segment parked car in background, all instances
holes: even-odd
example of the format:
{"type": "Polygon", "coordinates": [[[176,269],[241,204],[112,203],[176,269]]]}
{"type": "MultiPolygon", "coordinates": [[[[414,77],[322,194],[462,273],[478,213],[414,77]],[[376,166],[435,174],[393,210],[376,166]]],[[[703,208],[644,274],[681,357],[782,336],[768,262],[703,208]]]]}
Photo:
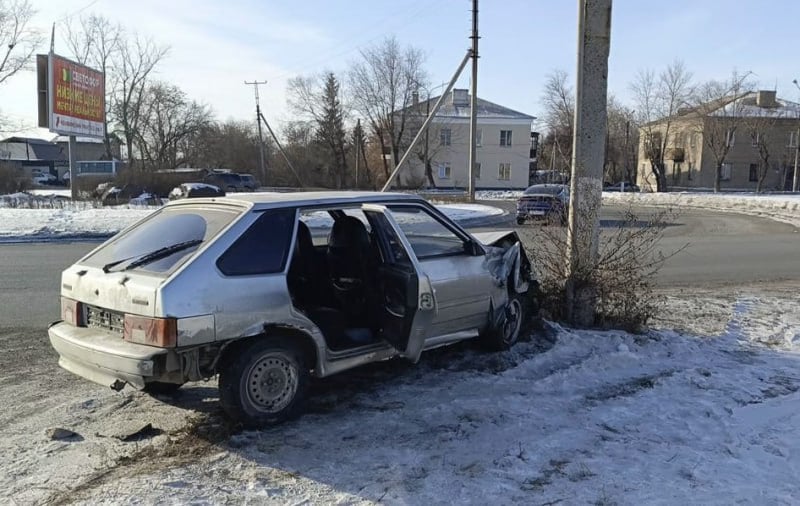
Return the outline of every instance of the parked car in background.
{"type": "Polygon", "coordinates": [[[567,221],[567,213],[569,201],[569,187],[564,184],[537,184],[527,188],[517,202],[516,211],[517,224],[523,224],[529,219],[543,221],[550,223],[565,225],[567,221]]]}
{"type": "Polygon", "coordinates": [[[141,186],[134,184],[128,184],[120,186],[111,186],[106,188],[100,198],[101,204],[104,206],[128,204],[131,199],[139,197],[148,192],[141,186]]]}
{"type": "Polygon", "coordinates": [[[57,177],[49,173],[36,173],[32,178],[33,183],[39,185],[54,185],[58,183],[57,177]]]}
{"type": "Polygon", "coordinates": [[[231,418],[249,427],[277,423],[299,414],[311,376],[324,377],[368,363],[401,357],[417,363],[423,351],[468,339],[478,339],[489,347],[503,351],[516,343],[524,320],[526,293],[533,282],[532,267],[514,231],[495,231],[470,234],[418,195],[371,192],[304,192],[275,195],[238,195],[215,199],[184,199],[172,201],[95,249],[61,274],[61,320],[48,327],[49,338],[63,368],[85,378],[118,390],[128,385],[159,394],[178,389],[183,383],[218,376],[221,408],[231,418]]]}
{"type": "Polygon", "coordinates": [[[186,198],[221,197],[226,195],[225,191],[216,186],[204,183],[183,183],[172,190],[169,194],[169,199],[174,200],[186,198]]]}
{"type": "Polygon", "coordinates": [[[217,187],[223,190],[227,193],[236,192],[248,191],[248,188],[240,175],[232,172],[210,172],[203,180],[203,182],[217,187]]]}
{"type": "Polygon", "coordinates": [[[606,186],[603,189],[603,191],[612,192],[640,192],[638,185],[633,184],[624,182],[620,182],[615,184],[606,186]]]}
{"type": "Polygon", "coordinates": [[[250,191],[255,191],[261,187],[261,183],[251,174],[239,174],[242,180],[245,187],[250,191]]]}

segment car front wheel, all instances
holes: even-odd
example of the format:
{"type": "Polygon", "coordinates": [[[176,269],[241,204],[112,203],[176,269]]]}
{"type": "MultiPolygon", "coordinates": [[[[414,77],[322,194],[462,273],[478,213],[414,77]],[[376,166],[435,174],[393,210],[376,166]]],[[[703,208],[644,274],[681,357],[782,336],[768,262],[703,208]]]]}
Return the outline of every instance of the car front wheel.
{"type": "Polygon", "coordinates": [[[235,356],[224,365],[220,373],[219,385],[220,401],[223,409],[230,418],[248,427],[256,427],[281,423],[300,414],[308,382],[308,373],[303,354],[299,347],[287,339],[277,338],[261,338],[238,350],[235,356]]]}
{"type": "Polygon", "coordinates": [[[522,295],[518,294],[509,294],[509,300],[496,322],[493,322],[493,326],[483,335],[483,341],[488,348],[495,351],[502,351],[510,349],[517,341],[523,325],[524,315],[522,300],[522,295]]]}

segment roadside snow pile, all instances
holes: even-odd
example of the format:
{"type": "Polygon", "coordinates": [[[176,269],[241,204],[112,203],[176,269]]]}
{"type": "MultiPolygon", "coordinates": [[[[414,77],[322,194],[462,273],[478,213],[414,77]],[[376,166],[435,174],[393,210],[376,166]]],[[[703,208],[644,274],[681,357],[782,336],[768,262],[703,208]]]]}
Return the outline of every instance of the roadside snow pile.
{"type": "Polygon", "coordinates": [[[730,193],[722,194],[685,192],[667,193],[626,193],[604,192],[602,197],[604,203],[626,204],[630,203],[647,206],[673,206],[677,208],[685,207],[737,212],[750,215],[763,216],[794,225],[800,227],[800,195],[787,194],[783,195],[776,194],[770,195],[747,193],[730,193]]]}
{"type": "Polygon", "coordinates": [[[520,190],[501,190],[491,191],[488,190],[484,191],[476,191],[476,200],[516,200],[524,193],[520,190]]]}
{"type": "MultiPolygon", "coordinates": [[[[144,205],[109,206],[95,209],[90,202],[74,202],[65,200],[62,208],[14,208],[0,207],[0,242],[17,242],[85,238],[101,238],[108,237],[152,213],[155,207],[144,205]]],[[[477,204],[446,204],[436,206],[452,219],[458,222],[469,224],[479,220],[502,216],[504,211],[495,207],[477,204]]],[[[145,204],[152,201],[152,195],[142,194],[137,201],[145,204]]],[[[329,217],[321,216],[323,221],[329,217]]]]}
{"type": "MultiPolygon", "coordinates": [[[[139,394],[111,394],[99,387],[89,401],[65,400],[60,408],[47,412],[47,427],[65,428],[82,436],[80,441],[52,442],[37,427],[13,426],[0,447],[6,457],[0,464],[0,491],[18,502],[123,503],[392,504],[553,503],[576,504],[621,504],[794,503],[800,492],[800,390],[798,341],[784,341],[779,349],[757,344],[774,333],[775,314],[784,314],[785,329],[800,328],[798,299],[747,294],[732,300],[717,297],[713,302],[727,309],[718,332],[691,336],[671,331],[654,331],[646,337],[617,332],[577,331],[557,326],[504,354],[479,353],[468,345],[430,352],[415,367],[399,361],[385,362],[316,382],[305,417],[272,429],[227,435],[215,413],[188,436],[175,429],[174,420],[186,418],[184,409],[166,407],[139,394]],[[142,427],[149,423],[166,433],[140,443],[124,443],[106,436],[124,421],[142,427]]],[[[204,384],[185,387],[181,403],[196,409],[209,394],[204,384]]],[[[688,311],[686,319],[702,313],[701,301],[685,297],[670,300],[688,311]]]]}

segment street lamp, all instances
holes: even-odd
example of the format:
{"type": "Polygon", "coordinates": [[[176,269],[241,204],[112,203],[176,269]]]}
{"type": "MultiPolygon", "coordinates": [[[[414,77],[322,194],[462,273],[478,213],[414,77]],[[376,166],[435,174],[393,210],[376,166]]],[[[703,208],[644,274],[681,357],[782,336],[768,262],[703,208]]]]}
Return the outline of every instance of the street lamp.
{"type": "MultiPolygon", "coordinates": [[[[798,122],[797,129],[795,137],[795,154],[793,174],[793,178],[792,191],[797,193],[798,189],[798,185],[800,182],[798,171],[798,158],[800,158],[800,116],[798,116],[798,122]]],[[[793,84],[800,90],[797,79],[793,79],[793,84]]]]}

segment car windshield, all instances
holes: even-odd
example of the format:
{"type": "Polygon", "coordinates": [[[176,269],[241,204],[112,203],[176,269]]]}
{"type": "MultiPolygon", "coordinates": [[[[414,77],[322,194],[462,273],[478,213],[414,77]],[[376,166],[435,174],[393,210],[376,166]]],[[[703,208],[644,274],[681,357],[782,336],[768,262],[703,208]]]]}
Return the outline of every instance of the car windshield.
{"type": "Polygon", "coordinates": [[[173,271],[191,257],[204,242],[213,238],[238,216],[241,212],[223,208],[215,209],[187,207],[180,206],[172,208],[168,207],[156,213],[130,230],[122,233],[85,258],[82,263],[111,270],[118,264],[126,269],[165,275],[173,271]],[[135,261],[142,258],[148,258],[147,262],[135,261]],[[154,257],[147,257],[154,252],[160,252],[154,257]],[[133,263],[125,265],[128,261],[133,263]]]}

